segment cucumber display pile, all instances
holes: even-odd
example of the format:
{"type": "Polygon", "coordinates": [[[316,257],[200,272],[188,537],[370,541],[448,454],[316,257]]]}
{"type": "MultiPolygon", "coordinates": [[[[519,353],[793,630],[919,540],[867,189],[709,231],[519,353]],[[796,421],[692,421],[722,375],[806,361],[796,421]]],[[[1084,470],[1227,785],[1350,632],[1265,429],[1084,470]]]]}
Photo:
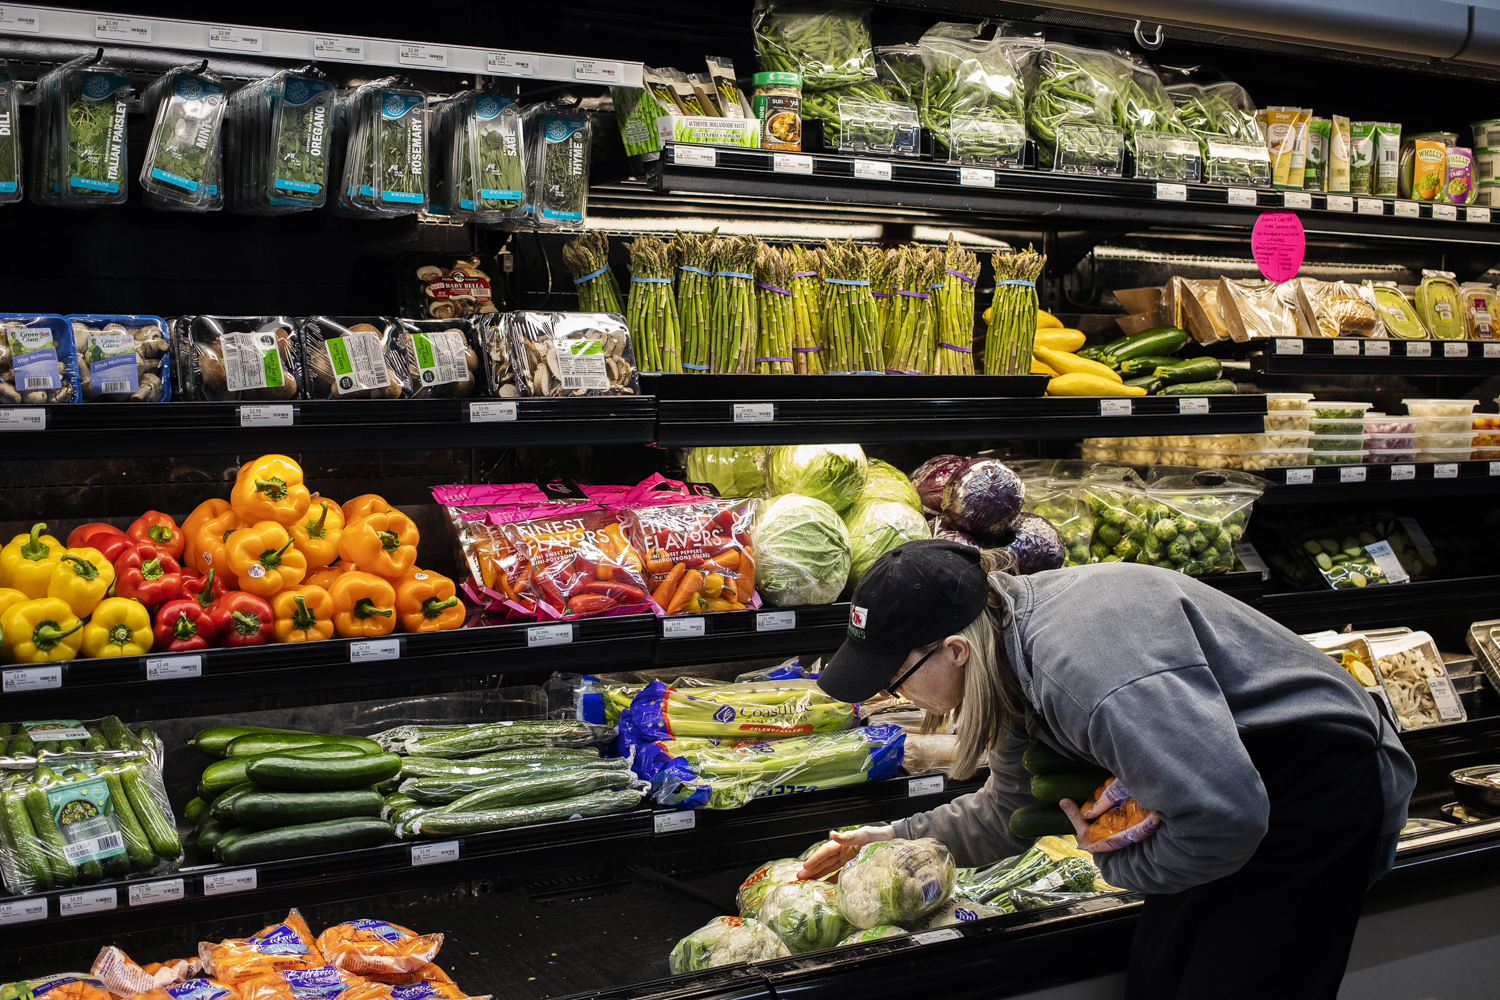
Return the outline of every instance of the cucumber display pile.
{"type": "Polygon", "coordinates": [[[1156,327],[1115,340],[1105,345],[1078,350],[1077,356],[1105,364],[1117,372],[1126,385],[1144,388],[1148,394],[1175,396],[1234,394],[1237,389],[1232,381],[1222,378],[1222,366],[1218,360],[1210,357],[1179,359],[1172,356],[1193,341],[1188,333],[1176,327],[1156,327]]]}

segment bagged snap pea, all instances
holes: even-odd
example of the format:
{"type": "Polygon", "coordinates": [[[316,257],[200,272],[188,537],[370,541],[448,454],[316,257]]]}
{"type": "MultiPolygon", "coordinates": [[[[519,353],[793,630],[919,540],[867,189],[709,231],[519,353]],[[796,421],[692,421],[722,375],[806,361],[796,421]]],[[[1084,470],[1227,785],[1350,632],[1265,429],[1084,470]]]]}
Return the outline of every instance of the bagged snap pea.
{"type": "Polygon", "coordinates": [[[204,401],[282,401],[299,397],[303,380],[297,328],[291,318],[271,316],[232,317],[228,316],[188,316],[174,320],[174,360],[178,389],[183,398],[204,401]]]}
{"type": "Polygon", "coordinates": [[[211,211],[222,209],[224,201],[220,163],[221,128],[226,105],[226,89],[217,74],[184,66],[172,70],[150,85],[142,102],[155,120],[140,173],[140,182],[147,193],[149,206],[176,210],[211,211]]]}
{"type": "Polygon", "coordinates": [[[19,95],[21,87],[20,83],[12,78],[4,62],[0,60],[0,206],[20,200],[22,183],[22,145],[20,139],[19,95]]]}
{"type": "Polygon", "coordinates": [[[84,401],[135,402],[165,401],[171,398],[171,376],[169,332],[164,319],[154,316],[110,315],[75,315],[66,317],[73,331],[77,366],[84,401]]]}
{"type": "Polygon", "coordinates": [[[299,319],[303,365],[309,377],[308,395],[316,399],[397,398],[413,395],[409,376],[415,362],[408,355],[410,339],[403,335],[398,321],[385,317],[336,317],[316,316],[299,319]]]}

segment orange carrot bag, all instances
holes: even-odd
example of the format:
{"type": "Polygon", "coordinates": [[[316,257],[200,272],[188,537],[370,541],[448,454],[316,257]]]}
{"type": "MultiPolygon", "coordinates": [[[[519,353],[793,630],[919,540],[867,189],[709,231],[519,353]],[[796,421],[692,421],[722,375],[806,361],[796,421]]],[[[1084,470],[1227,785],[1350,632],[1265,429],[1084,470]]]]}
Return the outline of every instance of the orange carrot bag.
{"type": "Polygon", "coordinates": [[[317,968],[300,970],[284,970],[251,979],[241,984],[238,991],[240,1000],[334,1000],[353,987],[363,985],[366,981],[356,974],[328,965],[317,968]]]}
{"type": "Polygon", "coordinates": [[[247,939],[227,939],[216,945],[210,942],[199,942],[199,954],[205,971],[216,979],[236,988],[247,980],[284,970],[317,968],[327,964],[317,949],[315,940],[300,912],[293,908],[284,922],[266,927],[247,939]]]}
{"type": "Polygon", "coordinates": [[[44,997],[48,1000],[112,1000],[111,995],[100,980],[84,973],[67,972],[33,979],[7,983],[0,987],[0,1000],[39,1000],[44,997]]]}
{"type": "Polygon", "coordinates": [[[317,939],[318,950],[330,964],[358,975],[404,973],[413,971],[431,962],[441,948],[444,938],[441,933],[420,935],[404,927],[380,920],[358,919],[329,927],[317,939]]]}
{"type": "Polygon", "coordinates": [[[238,994],[233,988],[223,983],[207,978],[195,978],[158,987],[138,995],[138,1000],[238,1000],[238,994]]]}
{"type": "Polygon", "coordinates": [[[369,982],[361,987],[350,988],[339,1000],[490,1000],[489,995],[471,997],[451,982],[424,981],[405,985],[388,985],[369,982]]]}
{"type": "Polygon", "coordinates": [[[371,973],[366,976],[370,981],[394,985],[407,985],[425,981],[449,985],[456,985],[450,976],[435,963],[428,963],[410,972],[386,974],[371,973]]]}
{"type": "Polygon", "coordinates": [[[123,1000],[196,975],[201,971],[201,961],[197,958],[172,960],[164,963],[153,963],[143,968],[118,947],[106,946],[101,949],[91,966],[91,974],[100,980],[111,994],[123,1000]]]}

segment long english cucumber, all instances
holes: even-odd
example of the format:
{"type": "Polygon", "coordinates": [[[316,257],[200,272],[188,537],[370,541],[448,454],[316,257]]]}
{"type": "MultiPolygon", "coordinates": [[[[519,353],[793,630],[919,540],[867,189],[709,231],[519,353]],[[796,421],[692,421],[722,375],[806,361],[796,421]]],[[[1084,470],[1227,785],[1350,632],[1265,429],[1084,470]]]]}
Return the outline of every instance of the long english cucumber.
{"type": "Polygon", "coordinates": [[[259,789],[289,791],[330,791],[365,788],[384,781],[400,772],[401,758],[394,753],[378,753],[350,758],[326,759],[302,759],[273,755],[255,760],[246,767],[246,775],[259,789]]]}
{"type": "Polygon", "coordinates": [[[303,792],[252,791],[237,798],[232,809],[235,822],[249,828],[259,830],[355,817],[380,817],[383,801],[381,796],[372,789],[358,790],[303,792]]]}
{"type": "Polygon", "coordinates": [[[245,833],[231,839],[221,839],[216,852],[226,864],[250,863],[321,854],[373,846],[386,842],[394,835],[394,827],[389,821],[372,818],[344,818],[245,833]]]}
{"type": "Polygon", "coordinates": [[[574,798],[514,807],[463,812],[439,810],[419,816],[421,832],[440,835],[473,833],[557,820],[600,815],[631,809],[641,802],[641,794],[632,790],[597,792],[574,798]]]}

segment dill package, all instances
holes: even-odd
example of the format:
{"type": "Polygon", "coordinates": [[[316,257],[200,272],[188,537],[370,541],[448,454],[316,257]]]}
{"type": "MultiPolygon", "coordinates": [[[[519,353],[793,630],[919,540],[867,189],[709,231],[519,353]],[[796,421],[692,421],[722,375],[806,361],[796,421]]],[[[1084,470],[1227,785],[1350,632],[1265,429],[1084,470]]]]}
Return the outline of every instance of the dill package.
{"type": "Polygon", "coordinates": [[[22,181],[22,148],[19,135],[19,97],[20,85],[7,71],[4,62],[0,62],[0,206],[20,200],[22,181]]]}
{"type": "Polygon", "coordinates": [[[535,224],[541,228],[581,229],[585,215],[590,161],[591,126],[586,114],[572,106],[548,103],[530,107],[527,112],[525,133],[527,142],[531,211],[535,224]]]}
{"type": "Polygon", "coordinates": [[[132,83],[127,76],[90,56],[66,63],[42,76],[37,82],[38,112],[31,197],[42,205],[82,208],[123,204],[127,197],[128,157],[125,127],[132,83]]]}
{"type": "Polygon", "coordinates": [[[349,129],[339,207],[346,214],[387,217],[416,214],[425,210],[428,204],[427,113],[425,94],[390,77],[358,87],[347,103],[349,129]]]}
{"type": "Polygon", "coordinates": [[[220,210],[224,203],[221,150],[222,123],[226,104],[226,90],[219,77],[202,68],[178,67],[152,83],[145,96],[145,108],[156,118],[139,177],[150,207],[203,212],[220,210]]]}
{"type": "Polygon", "coordinates": [[[313,71],[282,70],[263,80],[251,82],[230,95],[226,127],[226,156],[234,165],[234,183],[229,193],[229,210],[243,214],[282,215],[323,207],[326,201],[337,89],[313,71]]]}
{"type": "Polygon", "coordinates": [[[519,110],[512,96],[469,91],[457,95],[445,104],[447,151],[446,171],[449,211],[458,218],[481,223],[494,223],[523,218],[525,213],[525,163],[519,110]]]}

